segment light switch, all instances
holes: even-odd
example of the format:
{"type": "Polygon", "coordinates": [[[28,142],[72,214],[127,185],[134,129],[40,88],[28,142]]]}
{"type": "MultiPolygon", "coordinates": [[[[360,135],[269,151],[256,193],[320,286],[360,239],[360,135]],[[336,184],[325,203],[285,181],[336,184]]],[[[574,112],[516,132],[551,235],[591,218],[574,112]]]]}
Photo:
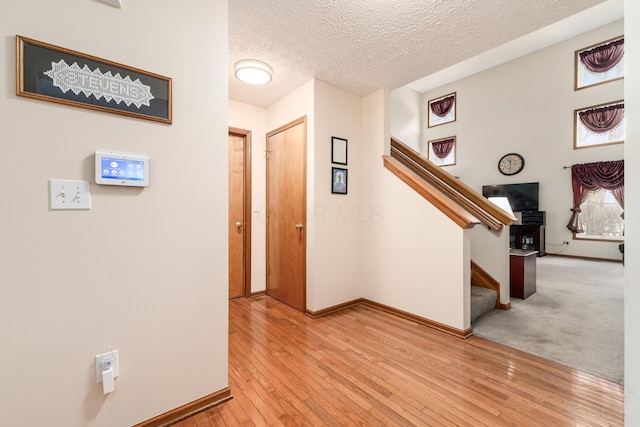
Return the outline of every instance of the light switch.
{"type": "Polygon", "coordinates": [[[78,180],[60,180],[50,179],[50,209],[91,209],[91,203],[90,182],[78,180]]]}

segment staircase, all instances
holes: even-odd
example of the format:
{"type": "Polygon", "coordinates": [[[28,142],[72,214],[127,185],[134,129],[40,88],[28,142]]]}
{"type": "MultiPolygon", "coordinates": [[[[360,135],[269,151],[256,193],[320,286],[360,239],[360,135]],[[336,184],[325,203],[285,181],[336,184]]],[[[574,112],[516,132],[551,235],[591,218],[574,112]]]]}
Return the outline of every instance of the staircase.
{"type": "Polygon", "coordinates": [[[499,308],[508,309],[508,306],[502,306],[500,302],[500,283],[488,273],[473,261],[471,263],[471,311],[470,318],[472,323],[477,319],[488,312],[499,308]]]}
{"type": "MultiPolygon", "coordinates": [[[[384,166],[462,228],[467,229],[471,228],[478,224],[483,224],[489,230],[496,232],[501,231],[505,225],[512,225],[517,219],[489,201],[479,193],[455,177],[426,159],[422,155],[395,138],[390,138],[390,156],[383,156],[384,166]]],[[[470,318],[472,322],[493,309],[510,309],[510,303],[502,303],[500,293],[500,283],[487,272],[472,261],[471,266],[471,309],[470,318]]]]}
{"type": "Polygon", "coordinates": [[[497,298],[497,294],[495,290],[477,286],[471,286],[471,299],[470,303],[471,307],[471,323],[485,314],[495,309],[497,298]]]}

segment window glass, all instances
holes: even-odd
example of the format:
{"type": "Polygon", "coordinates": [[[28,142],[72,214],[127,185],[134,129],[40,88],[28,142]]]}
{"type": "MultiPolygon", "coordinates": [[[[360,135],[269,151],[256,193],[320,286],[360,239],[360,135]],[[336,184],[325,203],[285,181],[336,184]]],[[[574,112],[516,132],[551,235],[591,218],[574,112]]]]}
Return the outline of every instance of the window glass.
{"type": "Polygon", "coordinates": [[[625,124],[624,118],[620,125],[610,131],[597,134],[589,131],[579,120],[577,121],[576,138],[576,147],[580,148],[583,147],[588,147],[607,144],[614,142],[622,142],[625,138],[625,124]]]}
{"type": "Polygon", "coordinates": [[[623,240],[624,226],[624,221],[620,216],[623,210],[616,201],[609,190],[600,189],[591,193],[587,199],[581,206],[582,211],[581,216],[582,223],[585,233],[575,233],[575,239],[623,240]]]}
{"type": "Polygon", "coordinates": [[[600,73],[594,73],[590,71],[579,61],[577,62],[578,66],[577,76],[576,74],[578,88],[589,86],[608,81],[618,79],[624,77],[624,55],[615,67],[606,72],[600,73]]]}

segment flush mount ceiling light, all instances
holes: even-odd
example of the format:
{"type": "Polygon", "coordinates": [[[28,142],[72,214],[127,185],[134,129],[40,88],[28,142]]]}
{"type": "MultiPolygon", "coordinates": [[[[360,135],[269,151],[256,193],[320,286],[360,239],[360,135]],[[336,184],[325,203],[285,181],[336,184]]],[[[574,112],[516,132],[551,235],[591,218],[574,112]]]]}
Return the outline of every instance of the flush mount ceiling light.
{"type": "Polygon", "coordinates": [[[235,67],[235,76],[240,80],[248,84],[259,85],[265,84],[271,82],[273,69],[267,64],[258,60],[248,59],[236,62],[235,67]]]}

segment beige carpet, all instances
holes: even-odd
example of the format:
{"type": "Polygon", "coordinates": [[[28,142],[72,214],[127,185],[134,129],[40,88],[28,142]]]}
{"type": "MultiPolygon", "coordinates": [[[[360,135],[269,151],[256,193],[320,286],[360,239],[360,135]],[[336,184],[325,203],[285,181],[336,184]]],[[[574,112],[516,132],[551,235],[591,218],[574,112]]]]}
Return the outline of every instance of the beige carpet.
{"type": "Polygon", "coordinates": [[[474,335],[507,345],[622,384],[624,379],[624,266],[619,263],[595,261],[552,256],[537,258],[537,292],[525,300],[511,298],[512,310],[495,310],[480,318],[472,324],[474,335]]]}

